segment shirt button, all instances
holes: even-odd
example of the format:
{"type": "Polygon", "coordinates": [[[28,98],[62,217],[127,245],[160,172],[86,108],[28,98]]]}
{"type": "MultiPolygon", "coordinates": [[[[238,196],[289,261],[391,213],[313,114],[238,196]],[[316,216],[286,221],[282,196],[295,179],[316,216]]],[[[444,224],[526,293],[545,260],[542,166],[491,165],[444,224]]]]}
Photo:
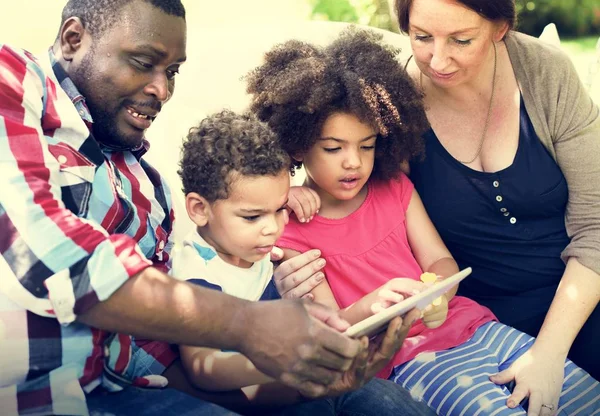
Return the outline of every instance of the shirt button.
{"type": "Polygon", "coordinates": [[[84,116],[85,114],[84,110],[79,110],[79,112],[80,116],[84,116]]]}
{"type": "Polygon", "coordinates": [[[503,199],[502,196],[498,195],[496,197],[496,201],[498,202],[502,202],[503,199]]]}
{"type": "Polygon", "coordinates": [[[160,241],[158,246],[160,250],[163,250],[165,246],[165,242],[162,240],[160,241]]]}
{"type": "Polygon", "coordinates": [[[507,209],[503,207],[499,210],[504,213],[507,212],[507,209]]]}
{"type": "Polygon", "coordinates": [[[509,212],[506,212],[502,215],[507,216],[511,215],[510,214],[509,212]]]}
{"type": "Polygon", "coordinates": [[[65,164],[67,161],[67,157],[63,155],[59,155],[57,158],[58,162],[61,164],[65,164]]]}
{"type": "Polygon", "coordinates": [[[511,224],[515,224],[517,221],[515,217],[511,217],[509,221],[510,221],[511,224]]]}
{"type": "Polygon", "coordinates": [[[494,187],[497,188],[499,187],[499,183],[498,181],[494,181],[493,184],[494,187]]]}

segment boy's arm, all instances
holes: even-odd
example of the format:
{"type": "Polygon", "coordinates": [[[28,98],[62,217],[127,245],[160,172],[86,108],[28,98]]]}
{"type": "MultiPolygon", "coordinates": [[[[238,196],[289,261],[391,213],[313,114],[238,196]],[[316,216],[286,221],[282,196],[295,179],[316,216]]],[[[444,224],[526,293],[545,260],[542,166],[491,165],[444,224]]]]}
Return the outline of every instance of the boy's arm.
{"type": "Polygon", "coordinates": [[[249,386],[264,384],[274,380],[256,369],[253,363],[243,355],[237,352],[225,352],[214,349],[186,346],[181,345],[180,352],[182,363],[188,378],[193,385],[200,389],[213,392],[234,390],[249,386]]]}

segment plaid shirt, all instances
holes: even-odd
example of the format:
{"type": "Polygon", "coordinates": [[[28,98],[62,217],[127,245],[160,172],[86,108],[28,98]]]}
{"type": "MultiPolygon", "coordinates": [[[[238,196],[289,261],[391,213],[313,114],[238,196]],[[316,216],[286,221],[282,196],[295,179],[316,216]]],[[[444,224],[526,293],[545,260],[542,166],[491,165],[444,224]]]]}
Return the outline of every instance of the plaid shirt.
{"type": "Polygon", "coordinates": [[[0,44],[0,255],[0,414],[88,414],[84,394],[102,383],[110,388],[118,389],[115,379],[140,385],[159,384],[163,381],[147,374],[160,374],[176,355],[167,344],[134,340],[127,336],[114,335],[75,322],[77,316],[107,298],[131,277],[152,264],[165,270],[171,246],[170,234],[173,220],[170,191],[163,178],[141,158],[148,148],[147,143],[136,151],[113,151],[101,147],[91,134],[92,119],[83,98],[50,51],[46,58],[38,61],[29,53],[0,44]]]}

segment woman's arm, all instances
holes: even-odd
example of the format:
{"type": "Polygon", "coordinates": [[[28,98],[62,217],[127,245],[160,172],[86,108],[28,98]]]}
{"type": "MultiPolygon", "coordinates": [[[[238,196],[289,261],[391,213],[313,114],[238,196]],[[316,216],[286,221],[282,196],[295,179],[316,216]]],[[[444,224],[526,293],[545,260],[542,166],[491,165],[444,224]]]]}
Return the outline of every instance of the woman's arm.
{"type": "Polygon", "coordinates": [[[537,337],[534,348],[542,354],[551,356],[550,358],[564,361],[577,335],[588,318],[600,301],[600,276],[580,263],[574,258],[570,258],[551,306],[545,318],[544,323],[537,337]]]}
{"type": "Polygon", "coordinates": [[[249,386],[268,383],[274,380],[256,369],[252,362],[243,355],[236,352],[223,352],[215,349],[185,346],[180,346],[180,353],[183,366],[190,382],[196,387],[203,390],[213,392],[234,390],[249,386]]]}

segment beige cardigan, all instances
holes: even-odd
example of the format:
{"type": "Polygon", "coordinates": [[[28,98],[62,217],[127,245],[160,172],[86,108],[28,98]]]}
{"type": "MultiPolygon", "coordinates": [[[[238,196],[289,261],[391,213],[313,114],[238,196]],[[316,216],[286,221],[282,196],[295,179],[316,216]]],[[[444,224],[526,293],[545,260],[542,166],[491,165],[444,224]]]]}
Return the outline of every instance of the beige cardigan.
{"type": "Polygon", "coordinates": [[[567,180],[569,195],[565,218],[567,233],[572,240],[562,253],[563,262],[573,256],[583,265],[600,274],[600,111],[584,88],[571,61],[562,51],[535,38],[516,32],[511,32],[505,40],[509,55],[527,111],[537,135],[558,164],[567,180]]]}

